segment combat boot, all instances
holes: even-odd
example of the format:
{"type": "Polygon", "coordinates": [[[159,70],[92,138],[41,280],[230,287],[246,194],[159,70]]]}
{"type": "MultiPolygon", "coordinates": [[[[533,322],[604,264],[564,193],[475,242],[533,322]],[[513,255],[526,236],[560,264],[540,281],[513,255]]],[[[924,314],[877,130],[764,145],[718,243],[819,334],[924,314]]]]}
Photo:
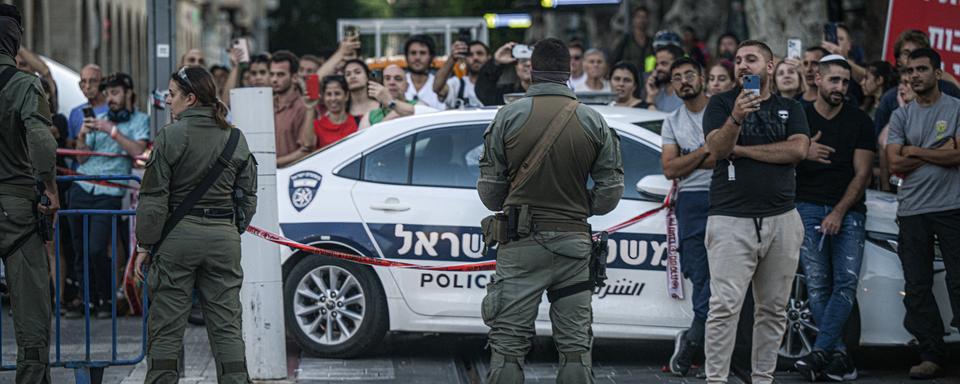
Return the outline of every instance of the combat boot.
{"type": "Polygon", "coordinates": [[[594,378],[592,370],[592,360],[590,351],[585,351],[581,352],[560,352],[559,356],[560,362],[560,366],[557,376],[557,384],[590,384],[594,383],[594,378]]]}
{"type": "Polygon", "coordinates": [[[523,364],[525,358],[521,356],[506,356],[495,352],[491,352],[490,369],[486,382],[488,384],[524,384],[523,364]]]}

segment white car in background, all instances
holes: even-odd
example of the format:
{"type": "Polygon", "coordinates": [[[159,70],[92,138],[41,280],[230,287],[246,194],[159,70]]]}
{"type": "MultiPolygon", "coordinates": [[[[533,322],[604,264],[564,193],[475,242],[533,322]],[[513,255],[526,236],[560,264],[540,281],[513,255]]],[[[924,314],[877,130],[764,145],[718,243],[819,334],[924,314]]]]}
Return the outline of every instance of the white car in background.
{"type": "MultiPolygon", "coordinates": [[[[305,244],[368,257],[427,265],[447,265],[494,260],[495,249],[483,254],[479,223],[488,213],[475,191],[483,132],[496,113],[494,108],[413,116],[384,123],[356,133],[278,172],[279,226],[286,237],[305,244]]],[[[465,333],[483,334],[489,331],[480,318],[480,304],[492,272],[440,272],[361,265],[284,248],[282,256],[286,326],[302,348],[321,356],[346,357],[363,354],[382,340],[386,332],[465,333]]],[[[610,236],[607,287],[594,293],[594,334],[600,338],[671,339],[690,324],[693,314],[689,299],[676,300],[667,296],[664,211],[610,236]]],[[[848,336],[854,345],[906,345],[912,338],[902,327],[902,273],[896,251],[895,201],[892,195],[869,192],[868,234],[858,296],[858,311],[851,317],[848,336]]],[[[666,114],[630,108],[596,107],[620,136],[626,184],[623,199],[613,212],[589,220],[595,231],[607,228],[660,205],[670,184],[661,176],[659,126],[666,114]]],[[[790,333],[786,336],[782,356],[791,359],[807,354],[817,331],[806,307],[802,275],[788,310],[790,333]]],[[[547,302],[543,300],[536,325],[538,335],[550,335],[547,302]]],[[[935,289],[943,311],[948,312],[943,273],[938,273],[935,289]]],[[[949,341],[960,341],[960,335],[953,329],[949,341]]],[[[691,291],[689,281],[684,280],[687,297],[691,291]]]]}

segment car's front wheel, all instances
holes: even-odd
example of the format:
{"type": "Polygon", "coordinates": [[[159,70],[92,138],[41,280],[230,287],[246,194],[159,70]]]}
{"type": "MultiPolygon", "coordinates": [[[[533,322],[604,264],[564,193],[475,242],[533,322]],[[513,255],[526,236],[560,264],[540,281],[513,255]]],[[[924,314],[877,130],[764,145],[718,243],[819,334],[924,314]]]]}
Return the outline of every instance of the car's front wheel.
{"type": "Polygon", "coordinates": [[[361,355],[368,351],[382,340],[388,328],[387,304],[382,287],[375,273],[368,267],[349,262],[318,256],[311,256],[301,259],[288,275],[284,284],[284,305],[287,328],[302,348],[317,356],[345,358],[361,355]]]}
{"type": "MultiPolygon", "coordinates": [[[[796,361],[803,358],[811,352],[817,337],[819,330],[814,321],[812,312],[809,306],[805,276],[801,273],[797,273],[793,285],[790,298],[787,305],[787,326],[779,352],[778,370],[792,370],[796,361]]],[[[843,331],[843,341],[849,350],[859,347],[860,325],[860,319],[858,303],[854,300],[854,305],[843,331]]]]}

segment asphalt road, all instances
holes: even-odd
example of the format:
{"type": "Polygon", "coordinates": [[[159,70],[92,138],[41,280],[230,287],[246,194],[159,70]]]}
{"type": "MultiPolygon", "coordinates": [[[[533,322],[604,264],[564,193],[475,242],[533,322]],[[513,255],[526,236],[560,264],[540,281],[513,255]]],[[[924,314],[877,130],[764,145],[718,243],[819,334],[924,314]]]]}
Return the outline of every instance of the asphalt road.
{"type": "MultiPolygon", "coordinates": [[[[485,338],[479,335],[456,335],[390,334],[379,347],[366,357],[348,360],[319,358],[303,354],[291,343],[288,349],[288,365],[289,379],[281,382],[312,384],[349,382],[378,384],[407,383],[480,383],[487,370],[485,338]]],[[[598,383],[695,383],[704,381],[696,378],[679,378],[660,371],[672,351],[672,342],[597,340],[594,351],[594,370],[598,383]]],[[[905,374],[917,356],[908,347],[894,348],[862,348],[854,355],[861,374],[860,383],[912,383],[905,374]]],[[[188,326],[185,336],[186,369],[181,383],[216,383],[215,366],[208,347],[205,327],[188,326]]],[[[549,338],[537,338],[525,370],[527,383],[554,383],[557,357],[549,338]]],[[[135,360],[141,351],[142,322],[135,318],[122,318],[118,323],[118,358],[135,360]]],[[[85,358],[84,321],[65,319],[62,323],[61,361],[85,358]]],[[[108,359],[112,356],[110,320],[96,320],[91,323],[92,335],[91,356],[95,359],[108,359]]],[[[141,362],[133,365],[110,367],[104,371],[104,383],[142,383],[147,365],[141,362]]],[[[11,365],[15,360],[15,345],[11,319],[5,309],[1,317],[3,346],[2,355],[4,365],[11,365]]],[[[53,383],[74,383],[73,371],[65,368],[53,368],[53,383]]],[[[930,383],[960,383],[960,363],[948,367],[948,377],[930,383]]],[[[794,372],[779,372],[778,383],[804,383],[794,372]]],[[[14,383],[14,372],[0,372],[0,383],[14,383]]],[[[960,356],[960,346],[952,348],[953,356],[960,356]]]]}

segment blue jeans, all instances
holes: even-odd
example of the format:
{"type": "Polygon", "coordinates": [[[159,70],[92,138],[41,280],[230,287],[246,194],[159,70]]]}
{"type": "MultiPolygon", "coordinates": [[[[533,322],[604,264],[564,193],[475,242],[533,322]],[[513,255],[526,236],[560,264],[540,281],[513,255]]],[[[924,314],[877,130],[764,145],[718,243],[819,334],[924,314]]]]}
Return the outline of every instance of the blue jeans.
{"type": "Polygon", "coordinates": [[[710,287],[710,276],[705,243],[705,236],[707,217],[709,206],[708,191],[700,192],[682,192],[678,194],[675,211],[677,217],[679,250],[683,275],[691,280],[693,287],[691,298],[694,312],[694,319],[687,334],[688,340],[700,345],[704,344],[705,324],[709,309],[710,287]]]}
{"type": "Polygon", "coordinates": [[[815,323],[820,329],[813,349],[825,351],[846,350],[841,336],[846,322],[853,308],[862,260],[865,236],[865,214],[857,212],[847,212],[843,218],[839,233],[832,235],[824,235],[818,228],[823,220],[832,211],[832,206],[798,201],[797,207],[805,227],[805,234],[800,253],[800,263],[806,278],[808,301],[815,323]]]}

